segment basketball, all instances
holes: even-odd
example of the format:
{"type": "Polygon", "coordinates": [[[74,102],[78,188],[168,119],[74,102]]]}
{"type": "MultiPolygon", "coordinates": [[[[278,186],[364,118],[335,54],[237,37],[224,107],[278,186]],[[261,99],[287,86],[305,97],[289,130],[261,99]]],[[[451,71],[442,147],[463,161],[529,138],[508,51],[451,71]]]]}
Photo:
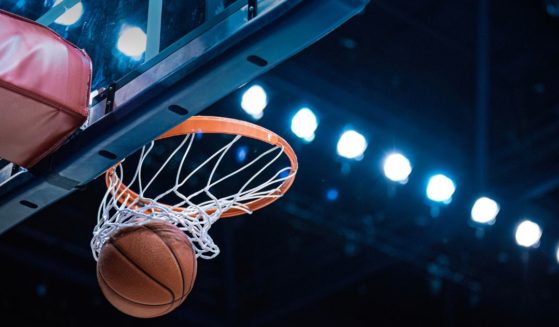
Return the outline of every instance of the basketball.
{"type": "Polygon", "coordinates": [[[142,318],[148,318],[160,316],[168,313],[175,309],[186,299],[192,288],[196,277],[197,267],[196,257],[190,241],[183,232],[173,225],[162,221],[154,221],[144,225],[123,228],[114,234],[104,245],[101,251],[97,265],[97,276],[100,287],[104,295],[111,304],[122,312],[131,316],[142,318]]]}

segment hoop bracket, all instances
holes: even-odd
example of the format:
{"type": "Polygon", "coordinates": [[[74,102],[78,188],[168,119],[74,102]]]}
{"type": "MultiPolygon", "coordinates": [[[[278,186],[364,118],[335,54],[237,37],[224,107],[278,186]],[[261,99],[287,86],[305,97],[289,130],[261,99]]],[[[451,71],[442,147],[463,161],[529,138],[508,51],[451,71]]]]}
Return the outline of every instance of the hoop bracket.
{"type": "Polygon", "coordinates": [[[248,20],[250,20],[256,17],[258,13],[257,12],[258,7],[257,0],[248,0],[248,20]]]}
{"type": "Polygon", "coordinates": [[[106,104],[105,109],[105,114],[107,114],[113,111],[116,91],[116,83],[112,82],[108,87],[107,92],[106,104]]]}

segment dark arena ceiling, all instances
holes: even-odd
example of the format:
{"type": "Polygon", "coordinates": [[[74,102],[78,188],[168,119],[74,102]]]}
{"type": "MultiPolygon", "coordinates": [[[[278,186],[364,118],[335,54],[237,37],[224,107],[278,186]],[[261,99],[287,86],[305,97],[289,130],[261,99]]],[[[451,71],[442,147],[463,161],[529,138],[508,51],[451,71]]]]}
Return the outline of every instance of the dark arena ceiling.
{"type": "MultiPolygon", "coordinates": [[[[210,229],[222,253],[215,260],[198,260],[198,278],[190,296],[176,312],[152,321],[139,321],[117,312],[100,294],[89,245],[98,207],[106,188],[102,177],[0,236],[3,283],[0,283],[0,316],[24,325],[45,323],[53,325],[148,324],[194,326],[558,326],[559,320],[559,3],[556,0],[506,1],[372,0],[363,12],[315,44],[208,108],[203,114],[246,119],[283,135],[298,153],[300,168],[293,189],[277,203],[244,218],[223,219],[210,229]],[[414,168],[405,186],[387,180],[383,174],[382,159],[393,150],[406,154],[414,168]],[[336,145],[343,130],[354,129],[366,137],[368,145],[361,160],[349,160],[336,154],[336,145]],[[440,172],[452,178],[457,188],[449,204],[436,204],[424,195],[429,177],[440,172]],[[300,107],[309,107],[318,117],[319,126],[311,143],[300,140],[290,129],[291,119],[300,107]],[[249,86],[260,85],[268,94],[268,106],[258,120],[245,113],[239,104],[249,86]],[[493,225],[474,223],[469,214],[476,197],[484,195],[495,199],[501,207],[493,225]],[[522,247],[515,240],[515,227],[525,218],[540,224],[543,233],[538,246],[522,247]]],[[[58,26],[52,27],[94,53],[94,88],[121,77],[138,63],[114,60],[114,49],[104,46],[116,37],[109,13],[143,9],[139,1],[87,1],[84,19],[94,25],[90,31],[102,36],[95,47],[85,31],[58,26]]],[[[52,1],[0,1],[0,8],[37,20],[52,5],[52,1]]],[[[162,41],[171,44],[180,34],[204,22],[203,6],[198,15],[174,24],[185,30],[162,41]]],[[[197,13],[194,2],[170,1],[176,9],[197,13]]]]}

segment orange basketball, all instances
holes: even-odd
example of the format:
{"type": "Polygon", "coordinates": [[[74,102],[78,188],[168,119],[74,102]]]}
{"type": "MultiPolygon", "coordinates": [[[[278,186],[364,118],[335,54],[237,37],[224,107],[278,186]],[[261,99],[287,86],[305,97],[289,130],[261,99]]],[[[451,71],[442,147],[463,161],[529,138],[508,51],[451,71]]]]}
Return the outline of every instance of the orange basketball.
{"type": "Polygon", "coordinates": [[[161,221],[154,221],[144,225],[124,228],[113,235],[105,244],[101,250],[97,265],[97,276],[100,287],[107,300],[119,310],[129,315],[142,318],[156,317],[169,313],[181,304],[186,298],[192,289],[196,275],[197,267],[196,257],[190,241],[183,232],[171,224],[161,221]]]}

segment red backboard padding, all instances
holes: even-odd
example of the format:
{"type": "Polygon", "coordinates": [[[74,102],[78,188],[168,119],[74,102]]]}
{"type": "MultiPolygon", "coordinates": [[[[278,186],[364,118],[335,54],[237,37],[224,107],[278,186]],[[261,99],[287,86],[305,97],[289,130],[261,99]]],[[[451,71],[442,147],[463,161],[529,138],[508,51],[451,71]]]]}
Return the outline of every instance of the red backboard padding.
{"type": "Polygon", "coordinates": [[[0,10],[0,157],[24,167],[30,167],[63,144],[70,135],[83,124],[87,116],[91,77],[91,60],[85,52],[65,40],[51,30],[33,21],[0,10]]]}

